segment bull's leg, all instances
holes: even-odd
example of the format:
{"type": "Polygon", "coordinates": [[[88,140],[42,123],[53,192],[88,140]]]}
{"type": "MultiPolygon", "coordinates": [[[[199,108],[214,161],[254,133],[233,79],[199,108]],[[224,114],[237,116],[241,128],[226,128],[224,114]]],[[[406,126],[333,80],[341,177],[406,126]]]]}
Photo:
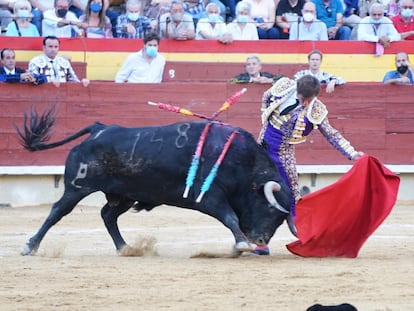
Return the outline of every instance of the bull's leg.
{"type": "Polygon", "coordinates": [[[239,220],[237,216],[231,207],[227,205],[222,205],[218,208],[211,209],[212,204],[208,209],[201,209],[199,210],[215,218],[225,225],[232,233],[235,239],[234,254],[244,252],[249,252],[253,250],[253,249],[244,233],[241,230],[239,224],[239,220]]]}
{"type": "Polygon", "coordinates": [[[118,252],[127,245],[120,232],[117,221],[119,216],[127,211],[134,203],[134,201],[117,195],[107,194],[108,203],[102,208],[101,212],[101,216],[103,220],[108,232],[112,239],[118,252]]]}
{"type": "Polygon", "coordinates": [[[48,217],[47,218],[37,233],[32,237],[29,240],[25,245],[23,249],[22,255],[35,255],[39,247],[41,242],[45,235],[51,227],[57,223],[63,217],[71,212],[79,201],[86,196],[79,193],[65,192],[61,199],[55,203],[53,205],[48,217]]]}

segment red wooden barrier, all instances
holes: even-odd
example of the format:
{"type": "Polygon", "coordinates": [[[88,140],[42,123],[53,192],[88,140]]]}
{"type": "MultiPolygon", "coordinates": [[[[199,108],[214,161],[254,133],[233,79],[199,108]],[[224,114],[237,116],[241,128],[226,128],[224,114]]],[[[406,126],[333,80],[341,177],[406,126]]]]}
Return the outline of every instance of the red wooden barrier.
{"type": "MultiPolygon", "coordinates": [[[[222,62],[219,63],[215,62],[189,62],[167,61],[164,71],[163,82],[225,82],[237,75],[245,71],[244,64],[240,63],[222,62]]],[[[266,71],[274,74],[287,76],[289,77],[293,77],[295,73],[303,69],[307,69],[309,65],[305,63],[262,63],[262,71],[266,71]]]]}
{"type": "MultiPolygon", "coordinates": [[[[110,82],[93,82],[86,89],[79,83],[64,84],[57,88],[50,84],[38,86],[0,84],[0,103],[2,110],[0,117],[0,165],[62,165],[70,147],[82,140],[52,150],[30,153],[24,150],[18,143],[14,123],[21,126],[23,112],[33,106],[41,110],[49,105],[56,105],[60,110],[52,141],[65,137],[96,121],[127,126],[139,126],[167,124],[179,121],[192,121],[198,119],[160,110],[147,104],[147,101],[162,102],[179,106],[210,116],[226,99],[244,86],[225,83],[193,83],[131,84],[117,84],[110,82]]],[[[414,164],[414,128],[411,123],[414,118],[414,106],[412,102],[413,89],[409,86],[393,86],[358,84],[348,84],[337,88],[333,94],[327,94],[322,90],[320,98],[328,106],[330,122],[348,138],[356,148],[376,157],[386,164],[414,164]]],[[[263,92],[270,86],[248,84],[246,93],[240,101],[220,116],[223,121],[245,128],[257,138],[260,128],[260,103],[263,92]]],[[[309,137],[307,142],[297,146],[298,164],[351,164],[326,142],[318,131],[314,131],[309,137]]]]}

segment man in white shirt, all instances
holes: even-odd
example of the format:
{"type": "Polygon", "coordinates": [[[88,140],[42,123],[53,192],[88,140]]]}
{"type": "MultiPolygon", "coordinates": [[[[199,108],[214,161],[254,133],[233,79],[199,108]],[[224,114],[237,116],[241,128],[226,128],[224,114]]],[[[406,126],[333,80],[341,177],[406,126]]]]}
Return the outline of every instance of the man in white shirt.
{"type": "Polygon", "coordinates": [[[42,37],[51,36],[55,36],[61,38],[66,38],[75,37],[83,32],[78,28],[81,24],[75,14],[69,10],[70,5],[72,4],[72,0],[55,0],[55,5],[54,9],[48,10],[43,13],[42,28],[42,37]]]}
{"type": "Polygon", "coordinates": [[[388,47],[391,42],[401,40],[401,36],[395,28],[391,20],[384,15],[383,5],[375,2],[371,5],[370,10],[370,15],[362,19],[358,27],[358,40],[360,40],[378,43],[384,47],[388,47]]]}
{"type": "Polygon", "coordinates": [[[160,40],[159,36],[154,33],[147,33],[144,38],[144,48],[139,51],[128,56],[123,65],[116,75],[115,80],[116,83],[122,83],[126,82],[133,83],[158,83],[162,82],[163,73],[166,61],[164,57],[158,53],[158,48],[160,40]]]}
{"type": "Polygon", "coordinates": [[[304,5],[302,9],[302,17],[300,21],[292,24],[290,28],[289,35],[289,40],[328,40],[327,32],[327,28],[326,24],[316,19],[316,7],[313,2],[307,1],[304,5]]]}

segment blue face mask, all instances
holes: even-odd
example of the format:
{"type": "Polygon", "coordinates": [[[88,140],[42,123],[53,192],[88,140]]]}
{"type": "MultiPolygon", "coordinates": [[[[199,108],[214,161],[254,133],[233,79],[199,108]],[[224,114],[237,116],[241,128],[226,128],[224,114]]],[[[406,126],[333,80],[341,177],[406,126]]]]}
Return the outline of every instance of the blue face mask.
{"type": "Polygon", "coordinates": [[[402,9],[401,11],[401,15],[403,18],[407,18],[407,19],[412,17],[413,15],[413,11],[414,10],[410,9],[406,8],[408,9],[402,9]]]}
{"type": "Polygon", "coordinates": [[[156,57],[158,52],[158,48],[154,46],[147,46],[145,49],[146,53],[148,57],[152,58],[156,57]]]}
{"type": "Polygon", "coordinates": [[[137,21],[140,15],[138,14],[140,13],[127,13],[127,16],[129,20],[133,21],[137,21]]]}
{"type": "Polygon", "coordinates": [[[211,23],[217,23],[220,19],[219,15],[215,13],[212,13],[208,15],[208,21],[211,23]]]}
{"type": "Polygon", "coordinates": [[[30,14],[31,13],[27,10],[23,9],[24,10],[18,10],[17,13],[17,17],[20,18],[24,19],[29,18],[30,14]]]}
{"type": "Polygon", "coordinates": [[[97,2],[93,3],[90,6],[91,11],[95,13],[99,13],[102,9],[102,5],[99,3],[95,3],[97,2]]]}
{"type": "Polygon", "coordinates": [[[249,19],[249,16],[247,15],[238,15],[237,17],[237,21],[240,23],[248,23],[249,19]]]}
{"type": "Polygon", "coordinates": [[[373,24],[381,24],[382,20],[382,18],[381,18],[377,20],[376,20],[372,18],[371,17],[370,22],[373,24]]]}

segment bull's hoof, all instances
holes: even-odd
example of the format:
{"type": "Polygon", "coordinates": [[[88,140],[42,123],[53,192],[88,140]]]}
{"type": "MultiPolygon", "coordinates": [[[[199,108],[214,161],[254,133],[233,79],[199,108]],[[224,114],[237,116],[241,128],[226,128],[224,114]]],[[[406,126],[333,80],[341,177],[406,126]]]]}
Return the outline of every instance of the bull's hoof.
{"type": "Polygon", "coordinates": [[[32,256],[36,254],[37,250],[30,247],[30,246],[28,243],[24,245],[23,250],[21,253],[22,256],[32,256]]]}
{"type": "Polygon", "coordinates": [[[248,243],[244,241],[236,243],[235,248],[237,250],[241,252],[251,252],[253,250],[252,246],[248,243]]]}

